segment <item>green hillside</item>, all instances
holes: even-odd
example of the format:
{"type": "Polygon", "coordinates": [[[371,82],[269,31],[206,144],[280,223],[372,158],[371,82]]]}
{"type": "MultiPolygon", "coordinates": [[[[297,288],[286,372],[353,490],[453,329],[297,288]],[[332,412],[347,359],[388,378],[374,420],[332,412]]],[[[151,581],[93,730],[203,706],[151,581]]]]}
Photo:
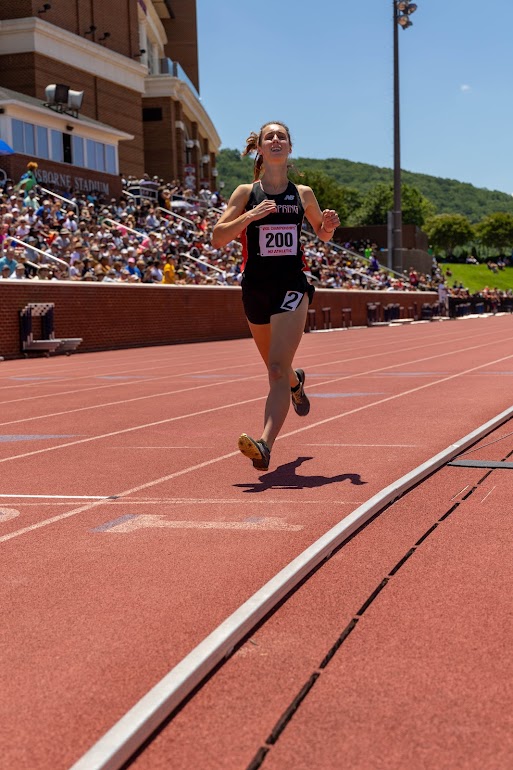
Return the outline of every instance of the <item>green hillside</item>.
{"type": "MultiPolygon", "coordinates": [[[[505,193],[475,187],[468,183],[405,171],[402,171],[402,182],[416,188],[434,205],[437,214],[460,214],[465,216],[473,223],[480,221],[483,217],[499,211],[513,213],[513,197],[505,193]]],[[[324,173],[341,185],[364,194],[373,188],[378,183],[393,183],[393,170],[385,168],[333,158],[320,160],[305,158],[297,158],[292,161],[299,171],[324,173]]],[[[241,158],[238,150],[222,149],[218,157],[219,180],[224,182],[223,194],[228,196],[238,184],[251,182],[252,178],[253,159],[241,158]]]]}
{"type": "Polygon", "coordinates": [[[446,277],[447,286],[452,287],[454,283],[461,284],[472,293],[480,291],[485,287],[494,288],[505,291],[513,288],[513,267],[507,267],[494,274],[486,265],[449,264],[442,264],[441,267],[444,273],[449,269],[452,275],[446,277]]]}

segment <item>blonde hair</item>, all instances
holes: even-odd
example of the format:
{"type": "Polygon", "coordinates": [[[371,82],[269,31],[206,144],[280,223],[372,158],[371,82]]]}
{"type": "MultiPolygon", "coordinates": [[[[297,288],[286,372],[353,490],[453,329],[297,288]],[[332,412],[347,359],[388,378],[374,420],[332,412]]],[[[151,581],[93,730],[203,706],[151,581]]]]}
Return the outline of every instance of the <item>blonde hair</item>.
{"type": "Polygon", "coordinates": [[[242,157],[249,155],[254,152],[256,152],[253,171],[254,177],[253,182],[258,181],[262,173],[263,157],[258,151],[258,147],[261,142],[263,133],[265,128],[270,125],[279,125],[286,131],[290,146],[292,147],[290,132],[289,128],[282,121],[268,121],[262,125],[258,134],[256,132],[252,132],[246,140],[246,145],[245,150],[241,153],[242,157]]]}

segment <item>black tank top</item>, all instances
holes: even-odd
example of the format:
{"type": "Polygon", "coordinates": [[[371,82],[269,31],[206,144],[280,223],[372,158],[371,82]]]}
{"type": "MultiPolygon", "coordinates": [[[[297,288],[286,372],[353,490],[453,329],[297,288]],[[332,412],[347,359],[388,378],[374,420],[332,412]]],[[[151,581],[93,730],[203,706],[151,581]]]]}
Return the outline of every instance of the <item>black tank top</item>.
{"type": "Polygon", "coordinates": [[[255,283],[263,284],[269,281],[296,275],[306,268],[300,237],[304,214],[304,210],[297,187],[290,180],[285,191],[277,196],[265,193],[260,182],[254,182],[245,210],[249,211],[266,199],[275,200],[278,212],[249,224],[241,237],[243,249],[243,269],[245,279],[255,283]]]}

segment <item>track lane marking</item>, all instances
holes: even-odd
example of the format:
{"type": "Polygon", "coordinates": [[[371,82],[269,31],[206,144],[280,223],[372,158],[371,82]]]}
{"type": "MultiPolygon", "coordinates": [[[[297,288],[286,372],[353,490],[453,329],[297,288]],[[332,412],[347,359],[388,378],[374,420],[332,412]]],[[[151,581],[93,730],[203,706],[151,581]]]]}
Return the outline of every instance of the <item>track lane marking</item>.
{"type": "MultiPolygon", "coordinates": [[[[177,416],[141,425],[134,426],[116,431],[89,437],[32,451],[17,455],[1,458],[0,463],[7,462],[86,443],[153,427],[218,411],[257,402],[266,398],[268,395],[213,407],[209,409],[177,416]]],[[[317,425],[321,425],[344,416],[357,413],[372,406],[381,404],[400,396],[409,394],[433,385],[453,379],[504,360],[509,360],[512,356],[507,356],[500,359],[485,363],[467,370],[421,385],[416,388],[378,400],[328,418],[292,432],[284,434],[278,438],[294,435],[317,425]]],[[[323,382],[313,384],[312,387],[317,387],[348,379],[367,376],[369,372],[354,374],[323,382]]],[[[405,363],[399,366],[454,354],[452,350],[450,352],[405,363]]],[[[101,406],[110,406],[145,399],[150,397],[139,397],[122,402],[115,402],[101,406]]],[[[30,421],[34,419],[42,419],[62,414],[57,413],[53,415],[47,415],[36,418],[29,418],[15,422],[30,421]]],[[[398,363],[379,369],[370,370],[370,372],[382,371],[397,367],[398,363]]],[[[468,347],[459,352],[466,352],[484,347],[482,345],[468,347]]],[[[98,407],[98,405],[76,409],[72,412],[83,411],[98,407]]],[[[261,376],[259,375],[249,377],[234,381],[236,382],[254,379],[261,376]]],[[[205,387],[216,387],[221,383],[216,383],[205,387]]]]}
{"type": "MultiPolygon", "coordinates": [[[[426,383],[417,387],[364,406],[359,407],[322,420],[299,429],[280,435],[277,440],[283,439],[314,428],[327,423],[359,412],[386,402],[391,401],[454,379],[488,365],[513,358],[513,354],[461,372],[431,383],[426,383]]],[[[115,495],[119,500],[137,492],[150,488],[195,471],[200,470],[211,465],[236,456],[240,454],[238,450],[217,457],[199,464],[194,465],[152,481],[147,482],[115,495]]],[[[84,512],[105,503],[105,501],[97,501],[65,513],[59,514],[49,519],[0,537],[0,543],[84,512]]],[[[262,399],[250,399],[245,403],[249,403],[262,399]]],[[[132,428],[126,430],[135,430],[139,428],[132,428]]],[[[3,462],[11,458],[4,458],[3,462]]],[[[30,454],[35,454],[45,450],[30,454]]],[[[167,420],[158,423],[166,422],[167,420]]]]}
{"type": "Polygon", "coordinates": [[[26,494],[0,494],[0,498],[17,499],[24,499],[28,498],[33,499],[42,499],[69,500],[73,499],[96,500],[110,500],[109,496],[76,495],[48,495],[26,494]]]}
{"type": "MultiPolygon", "coordinates": [[[[208,365],[208,355],[205,363],[205,356],[194,356],[192,361],[186,361],[184,362],[171,360],[164,362],[160,359],[152,359],[146,363],[142,361],[139,368],[134,369],[133,365],[128,368],[124,368],[117,372],[114,371],[116,366],[121,366],[126,367],[127,363],[119,364],[111,364],[104,374],[92,374],[90,373],[76,377],[72,375],[65,377],[56,378],[52,375],[47,375],[52,377],[52,382],[64,382],[69,381],[74,382],[80,380],[85,380],[100,376],[106,376],[110,373],[117,375],[126,373],[154,371],[170,366],[177,367],[184,367],[189,366],[199,359],[204,365],[208,365]],[[158,366],[148,367],[147,363],[158,362],[160,362],[158,366]]],[[[41,384],[41,380],[37,382],[31,382],[20,385],[19,383],[10,385],[0,386],[0,391],[25,388],[33,388],[41,384]]],[[[226,356],[212,356],[212,364],[224,359],[230,361],[234,358],[227,353],[226,356]]],[[[187,376],[187,373],[180,373],[173,375],[165,375],[178,377],[187,376]]],[[[5,377],[11,379],[17,375],[12,374],[5,377]]],[[[126,386],[128,383],[115,383],[120,386],[126,386]]],[[[108,386],[98,386],[98,390],[99,388],[108,386]]],[[[11,402],[1,402],[5,404],[11,402]]],[[[48,376],[43,374],[44,377],[48,376]]]]}
{"type": "Polygon", "coordinates": [[[165,515],[155,514],[128,515],[99,526],[90,531],[95,532],[105,532],[111,534],[128,534],[141,529],[158,528],[208,530],[237,531],[281,531],[296,532],[304,529],[304,525],[287,523],[285,519],[278,517],[262,517],[257,520],[233,521],[209,520],[205,521],[193,520],[168,520],[165,515]]]}
{"type": "MultiPolygon", "coordinates": [[[[161,346],[162,355],[158,358],[145,359],[140,355],[143,372],[148,370],[147,363],[159,362],[159,366],[151,367],[150,370],[159,369],[170,364],[178,366],[183,366],[188,365],[191,360],[199,359],[203,362],[205,358],[204,352],[197,355],[189,355],[186,364],[177,363],[171,360],[162,363],[162,358],[176,346],[161,346]]],[[[86,353],[73,364],[72,371],[79,372],[91,365],[89,360],[84,358],[87,356],[101,357],[101,353],[86,353]]],[[[382,353],[382,343],[378,342],[374,342],[368,345],[364,345],[355,342],[354,347],[351,343],[346,347],[346,351],[350,352],[363,349],[370,350],[374,348],[379,348],[378,354],[382,353]]],[[[51,365],[51,370],[52,374],[61,370],[69,373],[70,365],[63,364],[59,367],[53,359],[51,365]]],[[[467,339],[467,337],[450,333],[442,339],[437,340],[437,343],[444,341],[454,341],[460,339],[467,339]]],[[[0,391],[10,389],[19,389],[22,387],[34,388],[38,383],[29,383],[23,386],[16,385],[0,386],[0,391]]],[[[107,371],[110,372],[119,367],[127,367],[127,361],[120,361],[116,363],[109,363],[107,371]]],[[[61,377],[61,381],[83,379],[88,379],[92,376],[88,374],[77,377],[61,377]]],[[[411,338],[415,337],[418,340],[423,331],[422,328],[416,328],[415,333],[407,336],[411,338]]],[[[340,344],[338,340],[331,345],[325,345],[323,350],[328,350],[333,347],[339,348],[340,344]]],[[[113,353],[126,354],[131,355],[134,351],[117,350],[113,353]]],[[[120,372],[134,372],[133,365],[128,368],[122,368],[120,372]]],[[[39,366],[38,369],[27,373],[29,375],[42,373],[39,366]]],[[[250,337],[234,341],[236,342],[245,342],[250,340],[250,337]]],[[[9,367],[13,362],[10,361],[3,364],[5,368],[9,367]]],[[[0,380],[9,378],[14,375],[5,374],[0,380]]],[[[488,333],[484,332],[479,335],[472,335],[474,339],[477,336],[484,336],[488,333]]],[[[226,357],[229,361],[231,356],[227,351],[226,357]]],[[[43,371],[43,373],[50,369],[48,365],[43,371]]],[[[218,355],[214,357],[216,361],[220,360],[218,355]]],[[[408,326],[403,330],[408,333],[408,326]]],[[[396,348],[393,344],[391,349],[396,350],[396,348]]],[[[47,362],[41,361],[41,365],[47,362]]],[[[235,342],[230,339],[229,343],[235,342]]],[[[223,344],[221,341],[216,344],[223,344]]],[[[364,332],[366,329],[362,327],[364,332]]],[[[353,333],[351,338],[354,338],[353,333]]],[[[355,329],[354,332],[359,331],[355,329]]],[[[495,316],[497,319],[499,316],[495,316]]]]}
{"type": "MultiPolygon", "coordinates": [[[[42,415],[23,418],[16,420],[0,423],[0,427],[70,414],[124,404],[187,392],[225,386],[225,385],[257,379],[261,379],[261,373],[258,374],[224,381],[185,388],[177,390],[151,394],[113,402],[107,402],[103,404],[95,404],[64,411],[42,415]]],[[[362,377],[415,363],[423,362],[450,355],[454,355],[454,350],[444,353],[439,353],[435,355],[406,362],[373,369],[363,372],[350,374],[321,382],[316,382],[309,386],[309,390],[325,385],[330,385],[337,382],[362,377]]],[[[189,415],[182,415],[162,421],[148,424],[140,427],[148,427],[191,416],[197,416],[208,412],[226,408],[226,406],[218,406],[204,412],[193,413],[189,415]]],[[[486,343],[473,346],[467,348],[459,349],[460,353],[487,347],[486,343]]],[[[249,403],[266,398],[265,396],[239,403],[249,403]]],[[[68,446],[74,444],[72,443],[59,446],[68,446]]],[[[491,365],[494,361],[484,365],[491,365]]],[[[105,434],[109,436],[116,434],[105,434]]],[[[126,429],[132,430],[137,428],[126,429]]],[[[120,433],[126,432],[122,430],[120,433]]],[[[85,441],[93,439],[85,439],[85,441]]],[[[23,457],[28,455],[20,455],[23,457]]]]}
{"type": "MultiPolygon", "coordinates": [[[[396,346],[392,346],[391,350],[380,349],[378,352],[362,356],[341,359],[324,363],[315,364],[316,367],[330,366],[334,363],[339,364],[344,364],[399,352],[407,352],[418,349],[419,345],[417,344],[410,347],[401,347],[397,350],[396,346]]],[[[171,377],[183,378],[200,374],[250,366],[261,366],[261,362],[255,358],[253,353],[250,361],[234,365],[196,371],[174,375],[164,375],[152,378],[151,382],[167,379],[171,377]]],[[[132,383],[115,383],[59,392],[50,394],[52,398],[62,395],[71,395],[117,387],[126,387],[130,384],[139,383],[137,379],[132,383]]],[[[47,399],[49,395],[45,393],[0,402],[0,406],[8,404],[31,401],[43,398],[47,399]]],[[[459,342],[463,340],[490,335],[484,332],[481,334],[462,337],[456,336],[452,341],[459,342]]],[[[427,347],[441,344],[441,339],[425,345],[427,347]]],[[[304,355],[302,360],[317,356],[319,353],[304,355]]],[[[85,375],[77,379],[90,379],[92,375],[85,375]]],[[[158,370],[163,367],[151,367],[158,370]]],[[[65,382],[69,378],[63,378],[65,382]]],[[[124,371],[133,371],[133,369],[124,371]]],[[[368,348],[376,347],[375,345],[368,348]]],[[[38,383],[30,383],[33,385],[38,383]]],[[[8,388],[0,388],[2,390],[8,388]]]]}

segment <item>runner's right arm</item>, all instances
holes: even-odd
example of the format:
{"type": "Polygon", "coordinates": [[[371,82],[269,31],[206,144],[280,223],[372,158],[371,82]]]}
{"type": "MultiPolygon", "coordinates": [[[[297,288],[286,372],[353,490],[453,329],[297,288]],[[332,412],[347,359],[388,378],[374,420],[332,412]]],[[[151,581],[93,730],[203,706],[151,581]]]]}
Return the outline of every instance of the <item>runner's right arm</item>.
{"type": "Polygon", "coordinates": [[[215,248],[221,248],[238,237],[251,221],[259,220],[276,211],[276,204],[274,200],[267,199],[263,201],[250,211],[244,211],[253,185],[245,184],[237,187],[231,196],[226,209],[214,227],[212,239],[212,246],[215,248]]]}

